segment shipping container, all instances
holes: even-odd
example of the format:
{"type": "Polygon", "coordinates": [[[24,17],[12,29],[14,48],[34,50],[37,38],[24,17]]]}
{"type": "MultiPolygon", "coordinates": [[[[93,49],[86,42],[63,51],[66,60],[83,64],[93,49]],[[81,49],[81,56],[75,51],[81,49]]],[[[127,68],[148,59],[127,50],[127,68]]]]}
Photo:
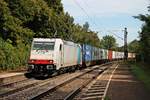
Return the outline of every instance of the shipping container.
{"type": "Polygon", "coordinates": [[[130,53],[128,53],[128,58],[132,58],[132,54],[130,53]]]}
{"type": "Polygon", "coordinates": [[[106,50],[106,58],[108,61],[108,52],[110,51],[106,50]]]}
{"type": "Polygon", "coordinates": [[[102,59],[104,60],[108,59],[108,50],[104,49],[102,49],[102,59]]]}
{"type": "Polygon", "coordinates": [[[118,59],[119,57],[119,52],[117,51],[115,51],[115,59],[118,59]]]}
{"type": "Polygon", "coordinates": [[[102,53],[100,48],[98,48],[98,60],[101,60],[102,58],[102,53]]]}
{"type": "Polygon", "coordinates": [[[108,53],[108,58],[111,62],[112,58],[112,50],[109,50],[108,53]]]}
{"type": "Polygon", "coordinates": [[[135,53],[128,53],[128,57],[129,59],[134,58],[135,58],[136,54],[135,56],[135,53]]]}
{"type": "Polygon", "coordinates": [[[91,50],[92,54],[92,61],[100,60],[100,55],[99,48],[95,47],[92,47],[92,52],[91,50]]]}
{"type": "Polygon", "coordinates": [[[117,52],[113,51],[112,52],[112,58],[113,60],[117,58],[115,56],[116,54],[115,53],[117,52]]]}
{"type": "Polygon", "coordinates": [[[89,45],[83,44],[82,47],[82,58],[83,62],[88,62],[92,61],[92,47],[89,45]]]}

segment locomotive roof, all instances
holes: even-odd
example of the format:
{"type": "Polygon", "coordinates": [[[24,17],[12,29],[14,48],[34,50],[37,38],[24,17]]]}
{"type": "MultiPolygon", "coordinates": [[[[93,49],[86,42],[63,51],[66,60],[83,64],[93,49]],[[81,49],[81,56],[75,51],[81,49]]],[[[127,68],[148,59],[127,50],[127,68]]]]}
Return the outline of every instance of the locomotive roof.
{"type": "Polygon", "coordinates": [[[50,41],[61,40],[60,38],[33,38],[33,41],[50,41]]]}

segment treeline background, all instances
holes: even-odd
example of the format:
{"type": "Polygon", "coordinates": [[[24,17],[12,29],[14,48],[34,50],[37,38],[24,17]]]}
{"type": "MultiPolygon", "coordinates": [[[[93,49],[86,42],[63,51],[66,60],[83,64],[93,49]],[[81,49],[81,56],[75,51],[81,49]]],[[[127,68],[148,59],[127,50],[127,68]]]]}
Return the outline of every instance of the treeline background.
{"type": "Polygon", "coordinates": [[[66,12],[64,12],[63,6],[61,2],[61,0],[0,0],[0,69],[4,70],[7,69],[15,69],[16,67],[25,66],[27,63],[27,59],[28,59],[31,42],[33,37],[43,37],[48,38],[55,37],[59,37],[63,39],[73,41],[79,43],[85,43],[90,44],[96,46],[100,46],[99,39],[96,32],[90,30],[89,27],[88,23],[86,23],[82,26],[78,24],[75,24],[74,21],[73,17],[71,16],[66,12]]]}

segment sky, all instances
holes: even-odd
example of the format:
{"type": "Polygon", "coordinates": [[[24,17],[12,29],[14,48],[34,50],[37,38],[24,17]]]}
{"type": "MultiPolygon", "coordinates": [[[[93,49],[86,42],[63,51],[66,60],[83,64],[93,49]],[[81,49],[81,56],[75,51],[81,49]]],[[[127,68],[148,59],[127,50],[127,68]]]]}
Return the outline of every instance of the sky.
{"type": "Polygon", "coordinates": [[[149,0],[62,0],[65,12],[69,12],[70,15],[74,17],[74,22],[79,24],[82,25],[86,22],[88,22],[92,31],[94,31],[98,32],[98,35],[100,39],[104,36],[107,35],[113,35],[116,39],[119,46],[122,46],[123,44],[123,40],[121,39],[125,36],[124,35],[123,31],[126,26],[128,30],[128,43],[134,40],[135,39],[139,39],[138,30],[139,32],[141,28],[143,23],[139,20],[134,18],[133,16],[137,16],[139,14],[147,14],[147,7],[149,4],[149,0]]]}

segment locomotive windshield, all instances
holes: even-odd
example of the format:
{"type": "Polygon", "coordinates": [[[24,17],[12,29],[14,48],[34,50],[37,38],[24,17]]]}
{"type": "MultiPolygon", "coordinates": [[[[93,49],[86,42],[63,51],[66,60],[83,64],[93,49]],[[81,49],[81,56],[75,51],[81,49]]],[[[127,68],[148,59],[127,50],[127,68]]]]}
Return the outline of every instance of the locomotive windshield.
{"type": "Polygon", "coordinates": [[[33,50],[54,50],[54,47],[55,43],[53,42],[36,42],[38,41],[34,42],[32,49],[33,50]]]}

